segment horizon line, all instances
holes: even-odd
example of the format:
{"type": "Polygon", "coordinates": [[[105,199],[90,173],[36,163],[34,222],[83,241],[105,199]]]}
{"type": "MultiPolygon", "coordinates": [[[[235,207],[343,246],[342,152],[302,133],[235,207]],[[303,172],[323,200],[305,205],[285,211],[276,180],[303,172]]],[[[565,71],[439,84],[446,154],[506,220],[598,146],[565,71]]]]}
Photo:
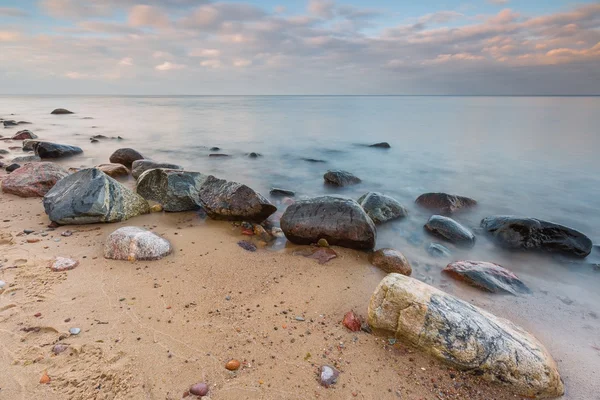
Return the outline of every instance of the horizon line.
{"type": "Polygon", "coordinates": [[[600,94],[114,94],[67,94],[63,93],[59,94],[48,93],[26,94],[11,93],[9,94],[0,94],[0,97],[10,97],[25,96],[29,97],[38,96],[49,96],[96,97],[170,97],[600,97],[600,94]]]}

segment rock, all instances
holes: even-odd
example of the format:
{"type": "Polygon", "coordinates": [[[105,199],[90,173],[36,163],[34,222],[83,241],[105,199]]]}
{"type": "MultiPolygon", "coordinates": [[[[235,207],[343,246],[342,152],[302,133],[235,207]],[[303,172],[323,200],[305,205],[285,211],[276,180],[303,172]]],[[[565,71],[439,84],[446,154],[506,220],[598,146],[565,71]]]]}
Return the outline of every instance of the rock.
{"type": "Polygon", "coordinates": [[[47,142],[38,142],[32,145],[36,155],[42,158],[60,158],[65,157],[72,156],[83,153],[82,149],[76,146],[58,144],[47,142]]]}
{"type": "Polygon", "coordinates": [[[231,156],[227,154],[213,153],[208,155],[210,156],[208,157],[218,158],[229,157],[231,156]]]}
{"type": "Polygon", "coordinates": [[[329,248],[317,247],[311,247],[311,248],[294,251],[292,255],[299,255],[317,260],[320,264],[324,264],[333,259],[337,257],[337,253],[333,249],[329,248]]]}
{"type": "Polygon", "coordinates": [[[130,169],[132,168],[132,163],[137,160],[141,160],[144,159],[144,156],[135,150],[130,148],[122,148],[117,150],[111,155],[109,159],[111,163],[116,163],[121,164],[125,166],[130,169]]]}
{"type": "Polygon", "coordinates": [[[28,130],[22,130],[18,132],[10,139],[15,140],[38,139],[37,138],[39,137],[36,135],[28,130]]]}
{"type": "Polygon", "coordinates": [[[301,160],[306,161],[312,163],[326,163],[326,161],[325,160],[310,158],[301,158],[301,160]]]}
{"type": "Polygon", "coordinates": [[[283,197],[286,196],[291,197],[295,196],[295,192],[294,191],[278,188],[271,188],[270,190],[270,194],[273,196],[279,196],[283,197]]]}
{"type": "Polygon", "coordinates": [[[0,149],[0,154],[5,155],[11,153],[8,150],[4,149],[0,149]]]}
{"type": "Polygon", "coordinates": [[[475,243],[475,235],[469,230],[454,220],[450,218],[438,215],[432,215],[429,219],[425,226],[425,229],[433,234],[450,242],[465,247],[472,247],[475,243]]]}
{"type": "Polygon", "coordinates": [[[150,212],[153,213],[162,212],[163,210],[163,209],[162,205],[158,204],[155,204],[150,207],[150,212]]]}
{"type": "Polygon", "coordinates": [[[25,151],[34,151],[34,150],[36,144],[41,142],[40,140],[32,139],[27,139],[23,141],[22,146],[22,150],[25,151]]]}
{"type": "Polygon", "coordinates": [[[320,247],[325,247],[325,248],[329,247],[329,244],[326,239],[325,239],[322,238],[317,241],[317,245],[320,247]]]}
{"type": "Polygon", "coordinates": [[[376,236],[376,229],[373,222],[356,201],[342,197],[332,196],[324,196],[311,199],[299,201],[288,207],[281,218],[281,228],[288,240],[294,243],[306,245],[317,242],[322,238],[327,240],[329,244],[358,249],[369,250],[375,246],[376,236]]]}
{"type": "Polygon", "coordinates": [[[230,181],[222,180],[210,175],[205,180],[199,192],[199,196],[202,206],[208,215],[214,219],[219,219],[261,222],[266,219],[278,209],[261,195],[246,185],[230,181]]]}
{"type": "Polygon", "coordinates": [[[388,273],[399,273],[408,276],[412,274],[412,269],[408,261],[402,253],[394,249],[386,248],[378,250],[371,254],[370,260],[373,265],[388,273]]]}
{"type": "Polygon", "coordinates": [[[392,147],[386,142],[379,142],[381,143],[377,143],[369,145],[369,147],[377,148],[381,148],[388,149],[392,147]]]}
{"type": "Polygon", "coordinates": [[[193,395],[197,396],[202,397],[207,395],[209,391],[209,386],[205,383],[196,383],[190,387],[189,392],[193,395]]]}
{"type": "Polygon", "coordinates": [[[260,153],[252,152],[248,154],[248,157],[251,158],[258,158],[263,156],[260,153]]]}
{"type": "Polygon", "coordinates": [[[90,138],[93,139],[99,139],[97,140],[104,139],[110,139],[107,136],[99,134],[100,135],[95,135],[90,138]]]}
{"type": "Polygon", "coordinates": [[[175,164],[154,162],[154,161],[146,159],[141,159],[133,162],[132,165],[132,176],[137,179],[146,171],[152,169],[157,169],[157,168],[173,170],[184,170],[181,166],[175,164]]]}
{"type": "Polygon", "coordinates": [[[9,173],[13,172],[21,167],[19,164],[13,163],[9,165],[4,169],[9,173]]]}
{"type": "Polygon", "coordinates": [[[443,213],[452,213],[463,208],[469,208],[477,205],[477,201],[467,197],[445,194],[447,193],[426,193],[421,195],[416,199],[415,203],[425,208],[437,211],[443,213]]]}
{"type": "Polygon", "coordinates": [[[211,146],[210,151],[219,151],[222,150],[218,147],[212,147],[211,146]]]}
{"type": "Polygon", "coordinates": [[[49,162],[39,162],[37,163],[27,163],[2,180],[1,185],[3,192],[13,194],[22,197],[42,197],[60,180],[68,175],[68,172],[56,164],[49,162]]]}
{"type": "Polygon", "coordinates": [[[74,327],[69,329],[69,333],[72,335],[78,335],[81,331],[81,329],[79,328],[74,327]]]}
{"type": "Polygon", "coordinates": [[[57,355],[62,353],[68,349],[69,347],[68,345],[64,344],[57,344],[53,346],[52,350],[53,354],[57,355]]]}
{"type": "Polygon", "coordinates": [[[353,311],[350,311],[345,314],[342,322],[344,326],[348,329],[353,332],[356,332],[361,330],[361,324],[362,326],[360,319],[355,315],[353,311]]]}
{"type": "Polygon", "coordinates": [[[50,113],[56,115],[74,114],[74,113],[66,109],[62,108],[57,108],[50,113]]]}
{"type": "Polygon", "coordinates": [[[45,210],[51,221],[61,224],[82,224],[123,221],[135,216],[148,213],[149,207],[147,201],[98,169],[94,168],[89,168],[71,174],[59,181],[45,196],[43,201],[45,210]]]}
{"type": "Polygon", "coordinates": [[[511,391],[520,396],[542,398],[559,397],[565,392],[556,364],[544,346],[533,336],[518,326],[509,321],[495,316],[479,308],[417,280],[400,274],[389,274],[380,283],[371,298],[368,310],[369,325],[374,329],[391,332],[397,339],[425,351],[459,369],[473,372],[488,380],[505,384],[511,391]]]}
{"type": "Polygon", "coordinates": [[[340,170],[329,170],[324,176],[325,183],[341,187],[358,184],[361,183],[361,179],[360,179],[349,172],[340,170]]]}
{"type": "Polygon", "coordinates": [[[320,381],[321,385],[325,387],[329,387],[336,383],[339,376],[339,371],[331,366],[325,365],[320,367],[320,381]]]}
{"type": "Polygon", "coordinates": [[[49,384],[51,382],[51,378],[48,375],[46,371],[44,371],[40,379],[39,383],[42,384],[49,384]]]}
{"type": "Polygon", "coordinates": [[[1,294],[4,290],[6,286],[6,282],[2,280],[0,280],[0,292],[1,294]]]}
{"type": "Polygon", "coordinates": [[[226,363],[225,368],[230,371],[235,371],[239,369],[241,365],[239,361],[235,359],[232,359],[226,363]]]}
{"type": "Polygon", "coordinates": [[[193,172],[167,169],[149,169],[138,178],[136,192],[147,200],[151,200],[161,204],[164,210],[170,212],[177,212],[201,209],[200,196],[200,190],[207,179],[207,176],[197,172],[193,172]]]}
{"type": "Polygon", "coordinates": [[[50,267],[52,271],[57,272],[61,272],[71,270],[75,268],[79,265],[78,261],[63,257],[56,257],[54,261],[52,263],[50,267]]]}
{"type": "Polygon", "coordinates": [[[99,143],[99,140],[95,139],[90,139],[90,143],[99,143]]]}
{"type": "Polygon", "coordinates": [[[556,252],[577,257],[586,257],[592,251],[592,241],[584,234],[571,228],[543,220],[511,216],[492,216],[482,219],[481,225],[493,238],[498,244],[506,248],[530,250],[542,250],[550,252],[556,252]]]}
{"type": "Polygon", "coordinates": [[[256,245],[255,245],[251,242],[243,240],[244,241],[240,241],[237,243],[238,245],[239,246],[245,250],[252,252],[255,252],[257,249],[256,245]]]}
{"type": "Polygon", "coordinates": [[[264,227],[259,224],[255,224],[253,227],[253,233],[261,240],[268,243],[269,242],[274,238],[268,233],[264,227]]]}
{"type": "Polygon", "coordinates": [[[377,225],[392,220],[404,217],[408,214],[407,210],[397,201],[391,197],[377,192],[368,192],[359,198],[358,202],[365,211],[374,222],[377,225]]]}
{"type": "Polygon", "coordinates": [[[437,243],[430,243],[427,249],[428,254],[432,256],[432,257],[441,258],[447,258],[451,257],[451,253],[449,249],[442,245],[437,243]]]}
{"type": "Polygon", "coordinates": [[[443,272],[459,280],[461,280],[471,285],[493,293],[509,293],[515,295],[522,293],[530,293],[529,289],[515,274],[499,265],[494,263],[479,261],[457,261],[447,265],[443,272]]]}
{"type": "Polygon", "coordinates": [[[120,164],[115,164],[112,163],[108,164],[101,164],[97,166],[96,167],[109,176],[114,178],[116,177],[123,176],[127,176],[129,175],[129,171],[124,165],[120,164]]]}
{"type": "Polygon", "coordinates": [[[12,159],[12,163],[22,164],[27,163],[33,163],[40,162],[41,158],[38,156],[20,156],[12,159]]]}
{"type": "Polygon", "coordinates": [[[150,231],[137,227],[129,226],[118,229],[109,235],[104,246],[104,257],[108,259],[133,261],[144,260],[157,260],[163,258],[172,252],[172,247],[169,241],[161,237],[150,231]]]}
{"type": "Polygon", "coordinates": [[[32,124],[31,122],[25,121],[18,121],[17,125],[18,124],[19,125],[28,124],[32,124]]]}
{"type": "Polygon", "coordinates": [[[17,126],[19,124],[16,121],[12,120],[5,120],[4,119],[3,124],[5,127],[13,126],[17,126]]]}

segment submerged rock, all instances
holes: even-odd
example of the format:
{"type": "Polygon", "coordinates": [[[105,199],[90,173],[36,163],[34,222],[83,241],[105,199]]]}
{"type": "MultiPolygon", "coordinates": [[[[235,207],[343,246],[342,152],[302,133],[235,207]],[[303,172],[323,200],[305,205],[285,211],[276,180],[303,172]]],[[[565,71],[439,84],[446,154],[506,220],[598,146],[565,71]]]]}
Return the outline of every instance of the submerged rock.
{"type": "Polygon", "coordinates": [[[530,293],[529,289],[515,274],[499,265],[494,263],[478,261],[457,261],[447,265],[443,271],[456,279],[464,281],[471,285],[493,293],[509,293],[515,295],[521,293],[530,293]]]}
{"type": "Polygon", "coordinates": [[[34,163],[41,162],[41,158],[38,156],[20,156],[12,159],[12,163],[22,164],[27,163],[34,163]]]}
{"type": "Polygon", "coordinates": [[[459,245],[467,247],[472,247],[475,243],[475,236],[471,231],[454,220],[450,218],[438,215],[432,215],[429,219],[425,226],[425,229],[433,234],[450,242],[459,245]]]}
{"type": "Polygon", "coordinates": [[[18,132],[10,139],[15,140],[38,139],[37,138],[39,137],[36,135],[28,130],[22,130],[18,132]]]}
{"type": "Polygon", "coordinates": [[[129,175],[129,171],[124,165],[120,164],[116,164],[110,163],[112,164],[101,164],[97,166],[96,167],[109,176],[114,178],[116,177],[123,176],[127,176],[129,175]]]}
{"type": "Polygon", "coordinates": [[[43,159],[46,158],[58,158],[72,156],[83,153],[82,149],[76,146],[67,145],[59,144],[48,142],[38,142],[32,145],[36,155],[37,155],[43,159]]]}
{"type": "Polygon", "coordinates": [[[391,332],[396,338],[425,351],[457,368],[474,372],[487,380],[505,384],[513,392],[521,396],[544,398],[558,397],[564,393],[564,387],[555,362],[541,343],[533,336],[520,327],[507,320],[495,316],[479,308],[417,280],[398,274],[389,274],[380,283],[371,298],[368,310],[368,322],[372,328],[391,332]]]}
{"type": "Polygon", "coordinates": [[[74,114],[74,113],[66,109],[62,108],[57,108],[52,111],[51,114],[57,115],[74,114]]]}
{"type": "Polygon", "coordinates": [[[443,213],[452,213],[460,209],[472,207],[477,205],[477,201],[467,197],[452,195],[445,193],[426,193],[421,195],[416,199],[415,203],[425,208],[443,213]]]}
{"type": "Polygon", "coordinates": [[[388,273],[399,273],[407,276],[411,276],[412,270],[410,264],[403,254],[397,250],[388,248],[384,248],[376,251],[370,255],[370,260],[373,265],[388,273]]]}
{"type": "Polygon", "coordinates": [[[342,197],[332,196],[324,196],[311,199],[298,201],[288,207],[281,218],[281,228],[288,240],[294,243],[306,245],[317,242],[321,239],[326,239],[329,244],[358,249],[370,250],[375,246],[376,236],[376,228],[373,222],[356,201],[342,197]]]}
{"type": "Polygon", "coordinates": [[[301,160],[312,163],[326,163],[326,161],[321,159],[307,158],[301,158],[301,160]]]}
{"type": "Polygon", "coordinates": [[[334,250],[330,248],[318,247],[312,247],[300,250],[292,252],[295,255],[299,255],[317,260],[320,264],[324,264],[333,259],[337,258],[337,254],[334,250]]]}
{"type": "Polygon", "coordinates": [[[140,176],[137,182],[136,192],[147,200],[151,200],[161,204],[164,210],[170,212],[177,212],[201,209],[200,196],[199,192],[207,177],[201,173],[167,169],[149,169],[140,176]]]}
{"type": "Polygon", "coordinates": [[[427,249],[428,254],[432,256],[432,257],[441,258],[447,258],[451,257],[451,252],[449,249],[442,245],[437,243],[430,243],[427,249]]]}
{"type": "Polygon", "coordinates": [[[383,148],[387,149],[391,148],[390,144],[386,142],[379,142],[381,143],[377,143],[369,145],[369,147],[378,148],[383,148]]]}
{"type": "Polygon", "coordinates": [[[361,179],[355,176],[351,173],[346,171],[340,170],[329,170],[324,176],[325,183],[341,187],[345,186],[354,185],[362,182],[361,179]]]}
{"type": "Polygon", "coordinates": [[[13,163],[9,165],[4,169],[9,173],[11,173],[13,172],[21,167],[20,165],[16,163],[13,163]]]}
{"type": "Polygon", "coordinates": [[[154,162],[154,161],[147,159],[142,159],[133,161],[132,166],[132,176],[137,180],[142,174],[148,170],[153,169],[162,168],[160,169],[179,170],[184,170],[181,166],[175,164],[154,162]]]}
{"type": "Polygon", "coordinates": [[[135,150],[130,148],[122,148],[117,150],[110,156],[109,161],[112,163],[116,163],[121,164],[125,166],[130,169],[132,168],[132,164],[134,161],[144,159],[144,156],[135,150]]]}
{"type": "Polygon", "coordinates": [[[214,219],[262,222],[278,209],[259,193],[247,186],[236,182],[228,181],[216,178],[210,174],[205,180],[199,192],[200,201],[202,206],[208,215],[214,219]]]}
{"type": "Polygon", "coordinates": [[[294,191],[278,188],[271,188],[270,190],[270,194],[273,196],[279,196],[283,197],[288,196],[286,197],[291,197],[295,196],[295,192],[294,191]]]}
{"type": "Polygon", "coordinates": [[[123,221],[135,216],[148,213],[149,207],[147,201],[98,169],[94,168],[88,168],[74,173],[60,180],[45,196],[43,201],[45,210],[51,221],[61,224],[82,224],[123,221]]]}
{"type": "Polygon", "coordinates": [[[542,220],[510,216],[492,216],[482,219],[481,225],[494,239],[500,245],[507,248],[530,250],[541,250],[561,253],[578,257],[586,257],[592,251],[592,241],[587,236],[580,232],[565,226],[542,220]]]}
{"type": "Polygon", "coordinates": [[[396,219],[404,217],[408,214],[407,210],[397,201],[391,197],[377,192],[368,192],[359,198],[358,202],[365,211],[374,222],[376,224],[381,224],[396,219]]]}
{"type": "Polygon", "coordinates": [[[16,126],[19,124],[16,121],[12,120],[4,120],[3,123],[4,127],[16,126]]]}
{"type": "Polygon", "coordinates": [[[2,180],[1,184],[3,192],[13,194],[22,197],[42,197],[60,180],[68,175],[68,172],[56,164],[49,162],[39,162],[37,163],[27,163],[2,180]]]}
{"type": "Polygon", "coordinates": [[[169,241],[148,230],[133,226],[129,226],[118,229],[109,235],[104,246],[104,257],[108,259],[133,261],[142,260],[157,260],[163,258],[172,252],[172,247],[169,241]]]}

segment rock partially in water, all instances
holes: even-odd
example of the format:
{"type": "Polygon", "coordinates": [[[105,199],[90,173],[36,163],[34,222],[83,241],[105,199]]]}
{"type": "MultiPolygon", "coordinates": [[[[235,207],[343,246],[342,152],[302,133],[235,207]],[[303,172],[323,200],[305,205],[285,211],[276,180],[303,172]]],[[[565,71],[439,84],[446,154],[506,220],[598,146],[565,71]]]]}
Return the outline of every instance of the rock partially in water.
{"type": "Polygon", "coordinates": [[[9,165],[4,169],[9,173],[11,173],[13,172],[21,167],[22,166],[16,163],[13,163],[9,165]]]}
{"type": "Polygon", "coordinates": [[[432,256],[432,257],[441,258],[450,258],[452,254],[450,250],[444,246],[440,244],[436,243],[430,243],[427,249],[428,254],[432,256]]]}
{"type": "Polygon", "coordinates": [[[534,398],[548,398],[561,396],[564,392],[564,387],[555,362],[541,343],[533,336],[520,327],[507,320],[495,316],[479,308],[417,280],[400,274],[389,274],[381,282],[372,296],[368,308],[369,324],[372,328],[391,332],[396,338],[425,351],[459,369],[473,372],[488,380],[504,384],[517,395],[534,398]]]}
{"type": "Polygon", "coordinates": [[[369,145],[369,147],[378,148],[382,148],[387,149],[391,148],[390,144],[386,142],[379,142],[381,143],[377,143],[369,145]]]}
{"type": "Polygon", "coordinates": [[[318,242],[322,238],[327,240],[328,244],[358,249],[369,250],[375,246],[376,236],[376,228],[373,222],[356,201],[338,196],[323,196],[299,201],[289,206],[284,213],[281,219],[281,228],[288,240],[294,243],[306,245],[318,242]]]}
{"type": "Polygon", "coordinates": [[[39,137],[32,132],[28,130],[22,130],[18,132],[10,139],[15,140],[38,139],[37,138],[39,137]]]}
{"type": "Polygon", "coordinates": [[[57,108],[52,111],[51,114],[58,115],[74,114],[73,112],[63,108],[57,108]]]}
{"type": "Polygon", "coordinates": [[[301,160],[312,163],[326,163],[326,161],[321,159],[307,158],[301,158],[301,160]]]}
{"type": "Polygon", "coordinates": [[[388,248],[384,248],[376,251],[370,255],[370,260],[373,265],[388,273],[399,273],[407,276],[411,276],[412,270],[410,264],[404,255],[398,250],[388,248]]]}
{"type": "Polygon", "coordinates": [[[161,204],[164,210],[168,212],[177,212],[195,210],[201,208],[200,197],[200,190],[207,179],[207,176],[197,172],[193,172],[168,169],[149,169],[140,176],[137,182],[136,192],[147,200],[151,200],[161,204]]]}
{"type": "Polygon", "coordinates": [[[74,173],[60,180],[44,197],[44,208],[51,221],[60,224],[86,224],[104,222],[112,222],[123,221],[135,216],[148,213],[149,207],[147,201],[98,169],[94,168],[89,168],[74,173]]]}
{"type": "Polygon", "coordinates": [[[471,198],[443,193],[426,193],[421,195],[416,199],[415,203],[425,208],[439,212],[448,214],[464,208],[469,208],[477,205],[477,201],[471,198]]]}
{"type": "Polygon", "coordinates": [[[247,186],[240,183],[219,179],[211,175],[205,179],[199,192],[199,196],[202,206],[208,215],[213,219],[247,221],[260,222],[266,219],[278,209],[259,193],[247,186]]]}
{"type": "Polygon", "coordinates": [[[229,157],[231,156],[227,154],[215,153],[211,153],[213,154],[209,154],[209,157],[218,158],[222,158],[229,157]]]}
{"type": "Polygon", "coordinates": [[[429,219],[425,226],[426,230],[435,235],[457,245],[468,247],[474,246],[475,242],[475,236],[471,231],[454,220],[450,218],[438,215],[432,215],[429,219]]]}
{"type": "Polygon", "coordinates": [[[321,385],[325,387],[329,387],[336,383],[339,377],[340,373],[338,370],[331,366],[327,365],[323,365],[320,369],[319,378],[320,376],[320,381],[321,385]]]}
{"type": "Polygon", "coordinates": [[[341,187],[353,185],[357,184],[362,182],[361,179],[355,176],[351,173],[346,171],[340,170],[329,170],[324,176],[325,183],[336,186],[341,187]]]}
{"type": "Polygon", "coordinates": [[[407,210],[396,200],[389,196],[376,192],[368,192],[359,198],[358,202],[365,211],[377,225],[396,219],[404,217],[408,214],[407,210]]]}
{"type": "Polygon", "coordinates": [[[40,140],[34,139],[27,139],[23,141],[22,146],[22,150],[25,151],[34,151],[35,146],[36,144],[41,142],[40,140]]]}
{"type": "Polygon", "coordinates": [[[36,163],[27,163],[2,180],[1,184],[3,192],[13,194],[22,197],[42,197],[60,180],[68,175],[68,172],[58,165],[50,162],[38,162],[36,163]]]}
{"type": "Polygon", "coordinates": [[[457,261],[447,265],[443,271],[456,279],[464,281],[471,285],[489,292],[496,293],[507,293],[515,295],[522,293],[526,294],[530,292],[529,288],[512,272],[497,264],[488,262],[478,261],[457,261]]]}
{"type": "Polygon", "coordinates": [[[284,197],[286,196],[291,197],[295,196],[295,192],[294,191],[278,188],[271,188],[270,190],[270,194],[273,196],[277,196],[284,197]]]}
{"type": "Polygon", "coordinates": [[[212,147],[208,150],[213,151],[219,151],[222,150],[218,147],[212,147]]]}
{"type": "Polygon", "coordinates": [[[72,156],[83,153],[82,149],[76,146],[59,144],[48,142],[36,142],[33,146],[36,155],[37,155],[43,159],[46,158],[59,158],[72,156]]]}
{"type": "Polygon", "coordinates": [[[541,250],[551,252],[556,252],[577,257],[585,257],[589,255],[592,249],[592,241],[584,234],[568,227],[539,219],[510,216],[491,216],[481,220],[481,225],[493,238],[498,244],[505,248],[531,250],[541,250]]]}
{"type": "Polygon", "coordinates": [[[156,162],[148,159],[141,159],[133,162],[132,165],[132,175],[136,180],[145,172],[151,169],[157,169],[157,168],[173,170],[184,170],[181,166],[175,164],[165,163],[156,162]]]}
{"type": "Polygon", "coordinates": [[[3,122],[2,120],[4,127],[18,126],[17,125],[19,124],[14,120],[4,120],[3,122]]]}
{"type": "Polygon", "coordinates": [[[79,265],[79,261],[64,257],[56,257],[54,261],[52,263],[50,267],[52,271],[57,272],[62,272],[74,269],[75,268],[79,265]]]}
{"type": "Polygon", "coordinates": [[[13,158],[11,162],[14,163],[19,164],[30,163],[34,163],[41,162],[41,158],[38,156],[32,155],[34,156],[21,156],[13,158]]]}
{"type": "Polygon", "coordinates": [[[254,152],[252,152],[248,154],[248,157],[251,158],[257,158],[262,157],[262,154],[254,152]]]}
{"type": "Polygon", "coordinates": [[[134,161],[144,159],[143,155],[135,150],[130,148],[122,148],[117,150],[111,155],[109,159],[111,163],[116,163],[121,164],[125,166],[130,169],[132,168],[132,164],[134,161]]]}
{"type": "Polygon", "coordinates": [[[127,176],[129,175],[129,171],[124,165],[120,164],[115,164],[111,163],[109,164],[101,164],[96,167],[109,176],[114,178],[117,177],[123,176],[127,176]]]}
{"type": "Polygon", "coordinates": [[[129,226],[118,229],[109,235],[104,246],[104,257],[108,259],[133,261],[144,260],[156,260],[161,259],[168,255],[172,252],[172,247],[169,241],[148,230],[133,226],[129,226]]]}

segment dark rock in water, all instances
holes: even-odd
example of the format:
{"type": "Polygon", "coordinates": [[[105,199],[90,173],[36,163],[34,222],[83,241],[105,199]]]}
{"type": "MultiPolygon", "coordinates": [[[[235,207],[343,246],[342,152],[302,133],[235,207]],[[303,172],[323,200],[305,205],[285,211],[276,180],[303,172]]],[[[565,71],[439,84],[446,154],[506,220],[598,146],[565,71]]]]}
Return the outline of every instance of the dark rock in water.
{"type": "Polygon", "coordinates": [[[472,247],[475,243],[475,235],[469,230],[454,220],[450,218],[438,215],[432,215],[425,226],[425,229],[435,235],[455,244],[467,247],[472,247]]]}
{"type": "Polygon", "coordinates": [[[107,136],[103,135],[96,135],[92,136],[92,139],[110,139],[107,136]]]}
{"type": "Polygon", "coordinates": [[[9,173],[10,173],[20,168],[21,166],[18,164],[14,163],[7,166],[5,170],[9,173]]]}
{"type": "Polygon", "coordinates": [[[35,154],[42,158],[60,158],[65,157],[72,156],[83,153],[82,149],[76,146],[67,145],[59,144],[48,142],[38,142],[33,145],[33,147],[35,154]]]}
{"type": "Polygon", "coordinates": [[[199,191],[208,177],[200,173],[166,169],[155,169],[148,169],[138,178],[136,192],[147,200],[152,200],[161,204],[164,210],[168,212],[176,212],[196,210],[201,207],[199,191]]]}
{"type": "Polygon", "coordinates": [[[378,148],[383,148],[388,149],[392,147],[386,142],[379,142],[381,143],[377,143],[370,145],[369,146],[369,147],[378,148]]]}
{"type": "Polygon", "coordinates": [[[57,108],[51,112],[51,114],[58,115],[72,114],[74,113],[66,109],[61,108],[57,108]]]}
{"type": "Polygon", "coordinates": [[[326,161],[325,160],[310,158],[301,158],[301,160],[313,163],[326,163],[326,161]]]}
{"type": "Polygon", "coordinates": [[[41,142],[40,140],[32,139],[27,139],[23,141],[22,146],[22,150],[25,151],[33,151],[36,144],[41,142]]]}
{"type": "Polygon", "coordinates": [[[255,252],[257,249],[256,245],[255,245],[251,242],[243,240],[244,241],[239,241],[237,244],[242,248],[245,250],[252,252],[255,252]]]}
{"type": "Polygon", "coordinates": [[[283,196],[291,197],[295,196],[295,192],[294,191],[278,188],[271,188],[270,193],[273,196],[280,196],[285,197],[283,196]]]}
{"type": "Polygon", "coordinates": [[[109,159],[111,163],[118,163],[124,165],[131,170],[133,161],[144,159],[144,156],[135,150],[130,148],[121,148],[116,151],[111,155],[109,159]]]}
{"type": "Polygon", "coordinates": [[[338,378],[339,378],[340,372],[332,366],[325,365],[320,368],[319,374],[320,380],[321,385],[325,387],[329,387],[336,383],[338,378]]]}
{"type": "Polygon", "coordinates": [[[248,157],[251,158],[258,158],[263,156],[260,153],[252,152],[248,154],[248,157]]]}
{"type": "Polygon", "coordinates": [[[430,244],[427,248],[427,253],[433,257],[440,258],[447,258],[451,257],[451,253],[449,249],[442,245],[437,243],[430,243],[430,244]]]}
{"type": "Polygon", "coordinates": [[[15,157],[12,161],[12,163],[20,164],[29,163],[40,162],[42,159],[38,156],[18,156],[20,157],[15,157]]]}
{"type": "Polygon", "coordinates": [[[100,141],[96,139],[92,139],[91,138],[90,143],[97,143],[100,141]]]}
{"type": "Polygon", "coordinates": [[[212,147],[211,146],[210,151],[219,151],[222,150],[218,147],[212,147]]]}
{"type": "Polygon", "coordinates": [[[181,166],[173,164],[167,163],[163,163],[155,162],[151,160],[147,159],[140,159],[142,160],[137,160],[132,163],[132,176],[137,180],[145,171],[158,168],[174,170],[184,170],[181,166]]]}
{"type": "Polygon", "coordinates": [[[83,117],[82,119],[87,120],[95,119],[93,117],[85,116],[87,117],[83,117]]]}
{"type": "Polygon", "coordinates": [[[585,257],[590,254],[592,247],[592,241],[584,234],[575,230],[561,225],[546,221],[530,218],[526,218],[511,216],[493,216],[482,219],[481,225],[494,239],[500,245],[507,248],[530,250],[542,250],[561,253],[578,257],[585,257]]]}
{"type": "Polygon", "coordinates": [[[388,273],[399,273],[408,276],[410,276],[412,272],[412,268],[409,262],[401,252],[397,250],[388,248],[384,248],[376,251],[370,255],[370,262],[375,266],[388,273]]]}
{"type": "Polygon", "coordinates": [[[231,156],[227,154],[213,153],[208,155],[210,156],[208,157],[220,158],[225,157],[229,157],[231,156]]]}
{"type": "Polygon", "coordinates": [[[477,205],[477,201],[466,197],[446,194],[447,193],[425,193],[418,197],[415,202],[422,207],[444,213],[451,213],[463,208],[468,208],[477,205]]]}
{"type": "Polygon", "coordinates": [[[356,201],[342,197],[332,196],[324,196],[311,199],[298,201],[288,207],[281,218],[281,228],[288,240],[294,243],[306,245],[317,242],[321,239],[325,239],[329,244],[358,249],[370,250],[375,246],[376,236],[376,228],[373,222],[356,201]]]}
{"type": "Polygon", "coordinates": [[[161,259],[172,253],[172,247],[170,242],[154,233],[145,229],[133,226],[126,226],[118,229],[109,235],[104,246],[104,257],[108,259],[132,261],[143,260],[156,260],[161,259]]]}
{"type": "Polygon", "coordinates": [[[19,124],[16,121],[12,120],[5,120],[3,121],[2,121],[4,126],[7,127],[12,126],[16,126],[19,124]]]}
{"type": "Polygon", "coordinates": [[[278,209],[259,193],[247,186],[239,183],[218,179],[211,175],[205,180],[199,193],[202,206],[209,216],[214,219],[236,220],[260,222],[266,219],[278,209]]]}
{"type": "Polygon", "coordinates": [[[340,170],[331,170],[324,174],[325,183],[341,187],[361,183],[361,179],[360,179],[349,172],[340,170]]]}
{"type": "Polygon", "coordinates": [[[19,125],[28,124],[32,124],[31,122],[25,121],[18,121],[17,125],[18,124],[19,125]]]}
{"type": "Polygon", "coordinates": [[[391,197],[377,192],[368,192],[359,198],[358,202],[373,221],[377,224],[381,224],[388,221],[404,217],[408,214],[407,210],[397,201],[391,197]]]}
{"type": "Polygon", "coordinates": [[[10,152],[8,150],[4,149],[0,149],[0,154],[9,154],[10,152]]]}
{"type": "Polygon", "coordinates": [[[88,168],[74,173],[60,180],[45,196],[43,201],[45,210],[51,221],[60,224],[82,224],[123,221],[135,216],[148,213],[149,207],[147,201],[98,169],[94,168],[88,168]]]}
{"type": "Polygon", "coordinates": [[[515,274],[499,265],[494,263],[478,261],[457,261],[450,264],[442,271],[457,279],[464,281],[471,285],[493,293],[507,293],[515,295],[522,293],[530,293],[529,289],[515,274]]]}
{"type": "Polygon", "coordinates": [[[42,197],[60,180],[68,175],[68,172],[56,164],[49,162],[39,162],[35,163],[28,163],[19,168],[3,180],[1,184],[3,192],[13,194],[22,197],[42,197]]]}
{"type": "Polygon", "coordinates": [[[10,139],[15,140],[38,139],[37,138],[39,137],[36,135],[28,130],[22,130],[18,132],[10,139]]]}

